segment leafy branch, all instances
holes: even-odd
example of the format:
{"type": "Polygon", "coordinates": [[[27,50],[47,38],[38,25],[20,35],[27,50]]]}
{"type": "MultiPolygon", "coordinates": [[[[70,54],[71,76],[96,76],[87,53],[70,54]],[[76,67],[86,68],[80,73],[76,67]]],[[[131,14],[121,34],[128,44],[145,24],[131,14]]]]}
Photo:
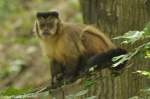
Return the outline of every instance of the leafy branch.
{"type": "MultiPolygon", "coordinates": [[[[148,24],[147,24],[145,28],[144,27],[143,31],[130,31],[126,33],[122,36],[115,37],[114,39],[120,39],[122,40],[122,44],[133,44],[137,42],[137,41],[144,40],[148,38],[150,38],[150,23],[148,24]]],[[[142,52],[146,55],[145,56],[144,58],[150,58],[150,41],[147,42],[140,45],[132,51],[127,54],[118,56],[113,58],[112,61],[116,62],[115,63],[114,65],[113,63],[113,67],[115,67],[126,61],[130,60],[131,59],[139,53],[142,52]]]]}

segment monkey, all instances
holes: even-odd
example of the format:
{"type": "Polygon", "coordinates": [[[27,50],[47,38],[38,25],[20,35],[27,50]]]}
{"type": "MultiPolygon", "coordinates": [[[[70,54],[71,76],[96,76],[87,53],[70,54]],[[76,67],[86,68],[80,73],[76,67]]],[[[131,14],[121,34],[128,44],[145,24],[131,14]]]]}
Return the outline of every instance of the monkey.
{"type": "MultiPolygon", "coordinates": [[[[91,67],[95,65],[99,65],[97,67],[102,69],[105,68],[109,67],[113,64],[112,59],[115,55],[116,56],[128,53],[127,52],[126,50],[119,48],[103,33],[98,29],[93,26],[83,24],[83,25],[76,24],[67,22],[63,22],[60,18],[59,13],[56,11],[49,11],[45,12],[37,12],[36,16],[36,20],[34,28],[34,31],[39,40],[41,47],[43,51],[50,61],[51,74],[52,78],[52,87],[56,87],[60,80],[64,79],[68,79],[70,80],[75,77],[81,72],[83,72],[87,70],[91,67]]],[[[122,66],[115,67],[115,69],[121,69],[124,67],[124,63],[122,63],[122,66]]]]}

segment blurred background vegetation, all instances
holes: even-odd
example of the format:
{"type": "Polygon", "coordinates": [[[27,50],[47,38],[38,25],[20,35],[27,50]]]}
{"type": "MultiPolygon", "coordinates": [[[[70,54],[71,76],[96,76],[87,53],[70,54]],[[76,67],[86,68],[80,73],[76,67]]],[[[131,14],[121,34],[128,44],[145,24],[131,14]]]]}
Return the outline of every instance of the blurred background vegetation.
{"type": "Polygon", "coordinates": [[[54,9],[58,10],[61,14],[61,18],[66,21],[82,23],[82,19],[79,5],[78,0],[0,0],[0,88],[1,90],[5,89],[9,86],[15,86],[15,88],[23,88],[27,86],[30,87],[35,87],[49,80],[49,69],[48,62],[42,55],[42,53],[38,44],[38,40],[35,37],[32,31],[33,26],[35,19],[35,13],[39,11],[46,11],[54,9]]]}

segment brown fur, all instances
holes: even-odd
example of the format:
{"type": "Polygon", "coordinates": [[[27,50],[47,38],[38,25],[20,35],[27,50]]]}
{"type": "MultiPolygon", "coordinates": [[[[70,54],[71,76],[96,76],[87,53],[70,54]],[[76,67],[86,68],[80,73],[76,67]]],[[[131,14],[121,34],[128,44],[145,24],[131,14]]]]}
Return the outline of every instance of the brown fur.
{"type": "Polygon", "coordinates": [[[88,53],[93,53],[93,54],[106,52],[107,51],[111,49],[115,49],[116,48],[114,44],[110,41],[111,40],[107,38],[102,32],[91,26],[86,26],[83,30],[82,41],[84,46],[85,46],[87,54],[88,53]]]}
{"type": "Polygon", "coordinates": [[[80,57],[86,55],[96,55],[96,54],[105,52],[111,49],[115,49],[116,48],[114,44],[101,32],[95,28],[91,26],[81,25],[77,25],[68,23],[64,23],[62,22],[58,19],[57,29],[57,33],[53,34],[55,35],[50,35],[44,36],[40,33],[37,33],[37,32],[41,31],[40,26],[39,28],[39,24],[37,21],[35,26],[37,36],[39,38],[41,46],[44,52],[52,62],[51,68],[52,76],[54,76],[52,80],[57,79],[58,74],[63,73],[61,72],[65,73],[65,76],[72,76],[76,73],[77,73],[79,65],[80,57]],[[56,65],[56,64],[60,64],[61,65],[56,65]],[[63,67],[63,72],[62,70],[63,67]]]}

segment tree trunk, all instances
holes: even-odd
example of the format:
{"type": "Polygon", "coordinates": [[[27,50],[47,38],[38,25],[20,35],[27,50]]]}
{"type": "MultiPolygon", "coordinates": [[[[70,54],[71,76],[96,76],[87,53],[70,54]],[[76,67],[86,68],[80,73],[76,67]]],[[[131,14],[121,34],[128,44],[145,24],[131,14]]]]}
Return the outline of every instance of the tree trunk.
{"type": "Polygon", "coordinates": [[[80,0],[81,5],[82,9],[84,22],[87,24],[94,24],[98,26],[102,31],[107,33],[111,35],[120,35],[120,33],[124,33],[130,30],[139,30],[143,29],[144,25],[149,21],[150,21],[150,1],[148,0],[80,0]],[[115,33],[119,33],[118,34],[114,34],[115,33]],[[112,34],[110,33],[114,33],[112,34]]]}
{"type": "MultiPolygon", "coordinates": [[[[81,5],[82,9],[84,22],[87,24],[93,24],[97,26],[101,30],[106,33],[107,33],[108,36],[112,37],[120,35],[130,30],[141,30],[144,28],[145,24],[149,22],[150,20],[150,0],[80,0],[81,5]]],[[[103,87],[100,92],[102,92],[98,99],[127,99],[138,94],[141,88],[142,89],[148,87],[150,87],[150,82],[146,79],[140,77],[135,74],[132,73],[136,71],[137,70],[150,70],[149,64],[150,62],[145,62],[144,59],[142,60],[136,58],[136,60],[132,60],[131,63],[132,63],[132,67],[128,69],[118,78],[112,79],[113,78],[108,79],[103,87]]],[[[127,49],[133,49],[133,46],[131,46],[127,49]]],[[[138,45],[139,44],[135,44],[134,46],[138,45]]],[[[109,77],[110,75],[105,74],[109,77]]],[[[148,98],[145,99],[149,99],[150,97],[148,98]]],[[[100,81],[103,82],[105,81],[100,81]]]]}
{"type": "MultiPolygon", "coordinates": [[[[130,30],[142,30],[146,23],[150,21],[150,0],[80,0],[80,2],[82,9],[84,22],[87,24],[92,24],[96,25],[99,29],[105,33],[110,37],[114,37],[122,34],[130,30]]],[[[137,70],[150,70],[149,66],[149,63],[144,61],[144,59],[142,60],[136,58],[136,60],[131,60],[132,66],[124,71],[121,75],[116,77],[112,77],[111,72],[110,70],[106,69],[99,71],[96,75],[92,76],[90,82],[95,82],[88,88],[88,92],[83,95],[79,95],[79,90],[83,94],[82,90],[85,90],[84,86],[88,83],[86,83],[87,79],[83,79],[72,84],[63,86],[62,88],[52,91],[52,93],[56,99],[68,99],[64,97],[71,95],[71,96],[75,98],[67,98],[70,99],[85,99],[88,97],[92,96],[96,96],[96,98],[90,98],[93,99],[127,99],[130,97],[134,96],[139,95],[139,90],[145,88],[150,87],[150,82],[149,84],[148,80],[133,73],[137,70]],[[94,79],[97,77],[99,79],[94,79]]],[[[150,99],[150,95],[149,97],[143,98],[141,99],[150,99]]],[[[133,46],[130,46],[129,49],[132,49],[133,46]]],[[[140,99],[142,98],[137,98],[140,99]]]]}

